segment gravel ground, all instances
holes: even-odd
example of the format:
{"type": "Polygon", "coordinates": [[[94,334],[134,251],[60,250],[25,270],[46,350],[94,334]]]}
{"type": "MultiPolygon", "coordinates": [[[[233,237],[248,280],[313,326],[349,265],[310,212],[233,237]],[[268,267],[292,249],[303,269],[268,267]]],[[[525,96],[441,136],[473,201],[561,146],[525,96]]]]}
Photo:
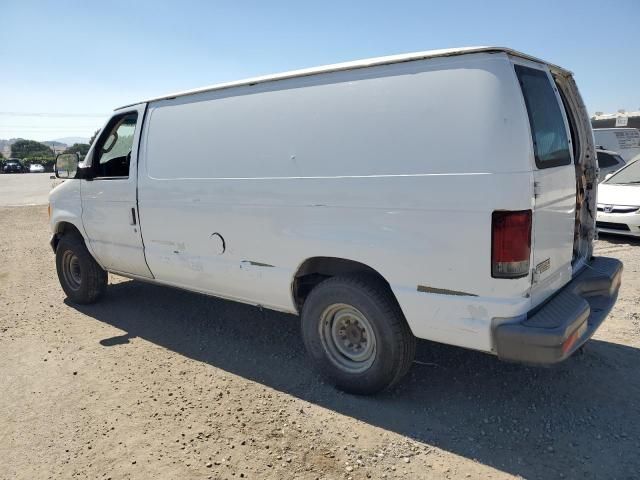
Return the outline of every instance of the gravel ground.
{"type": "Polygon", "coordinates": [[[70,478],[115,479],[140,478],[303,478],[359,479],[364,478],[639,478],[640,461],[640,243],[611,237],[598,241],[597,253],[614,256],[626,262],[623,285],[617,306],[583,353],[554,368],[542,369],[502,363],[489,355],[420,341],[416,365],[395,391],[367,398],[345,395],[322,383],[304,356],[296,318],[239,304],[111,276],[107,295],[99,305],[80,307],[67,303],[56,278],[53,253],[49,250],[46,207],[0,208],[0,425],[0,479],[70,478]]]}

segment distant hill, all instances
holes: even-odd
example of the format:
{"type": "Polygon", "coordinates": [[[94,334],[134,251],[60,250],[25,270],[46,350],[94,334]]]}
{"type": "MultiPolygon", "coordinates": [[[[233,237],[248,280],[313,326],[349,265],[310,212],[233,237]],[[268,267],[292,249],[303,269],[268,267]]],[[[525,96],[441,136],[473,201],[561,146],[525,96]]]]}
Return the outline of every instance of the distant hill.
{"type": "Polygon", "coordinates": [[[9,146],[16,142],[15,141],[19,140],[19,138],[13,138],[9,139],[0,139],[0,148],[4,147],[5,145],[9,146]]]}
{"type": "Polygon", "coordinates": [[[11,146],[17,139],[14,138],[6,140],[7,139],[0,139],[0,154],[6,158],[10,158],[11,156],[11,146]]]}
{"type": "MultiPolygon", "coordinates": [[[[65,137],[52,140],[39,142],[51,148],[55,154],[61,153],[76,143],[87,144],[89,139],[85,137],[65,137]]],[[[5,158],[9,158],[13,155],[12,146],[17,140],[24,140],[19,138],[12,138],[8,139],[0,139],[0,155],[5,158]]]]}
{"type": "MultiPolygon", "coordinates": [[[[76,143],[88,143],[89,139],[90,138],[84,137],[64,137],[62,138],[58,138],[51,141],[52,142],[58,142],[70,146],[76,143]]],[[[48,143],[46,142],[41,142],[46,144],[48,143]]]]}
{"type": "MultiPolygon", "coordinates": [[[[51,147],[56,147],[71,146],[76,143],[82,143],[87,144],[90,138],[84,137],[65,137],[47,141],[43,141],[39,142],[51,147]]],[[[5,146],[9,146],[21,138],[12,138],[10,139],[0,139],[0,150],[5,146]]]]}

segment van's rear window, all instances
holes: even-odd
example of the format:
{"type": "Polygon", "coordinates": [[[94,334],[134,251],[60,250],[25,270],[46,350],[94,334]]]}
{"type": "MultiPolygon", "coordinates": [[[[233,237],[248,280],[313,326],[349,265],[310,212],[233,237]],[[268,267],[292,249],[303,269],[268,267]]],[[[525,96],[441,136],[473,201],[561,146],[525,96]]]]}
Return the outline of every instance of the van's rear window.
{"type": "Polygon", "coordinates": [[[516,65],[515,68],[524,97],[533,138],[535,161],[538,168],[546,168],[571,164],[571,159],[567,133],[559,102],[546,72],[541,70],[516,65]]]}

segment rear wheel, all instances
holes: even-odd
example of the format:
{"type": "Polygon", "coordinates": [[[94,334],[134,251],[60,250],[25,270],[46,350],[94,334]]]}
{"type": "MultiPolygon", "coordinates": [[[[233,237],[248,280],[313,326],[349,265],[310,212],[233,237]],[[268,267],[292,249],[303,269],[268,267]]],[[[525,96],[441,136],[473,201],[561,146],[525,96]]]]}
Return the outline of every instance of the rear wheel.
{"type": "Polygon", "coordinates": [[[391,387],[401,379],[410,367],[415,353],[415,340],[398,305],[387,285],[375,277],[366,275],[335,276],[321,283],[311,291],[303,306],[302,313],[302,330],[304,342],[308,352],[323,374],[339,388],[350,393],[371,394],[391,387]]]}
{"type": "Polygon", "coordinates": [[[82,238],[77,235],[71,234],[62,236],[57,246],[56,253],[56,264],[58,277],[61,285],[68,298],[76,303],[87,304],[95,302],[104,294],[107,284],[107,272],[100,267],[88,251],[82,238]]]}

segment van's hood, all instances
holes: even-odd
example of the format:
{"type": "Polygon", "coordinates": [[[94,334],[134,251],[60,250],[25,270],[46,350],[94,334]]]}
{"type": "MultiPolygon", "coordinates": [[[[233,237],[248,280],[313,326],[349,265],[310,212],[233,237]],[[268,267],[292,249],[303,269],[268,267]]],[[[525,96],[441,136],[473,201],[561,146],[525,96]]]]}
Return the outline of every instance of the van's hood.
{"type": "Polygon", "coordinates": [[[636,185],[625,185],[601,183],[598,187],[598,193],[597,200],[599,204],[616,205],[640,206],[640,184],[636,185]]]}

